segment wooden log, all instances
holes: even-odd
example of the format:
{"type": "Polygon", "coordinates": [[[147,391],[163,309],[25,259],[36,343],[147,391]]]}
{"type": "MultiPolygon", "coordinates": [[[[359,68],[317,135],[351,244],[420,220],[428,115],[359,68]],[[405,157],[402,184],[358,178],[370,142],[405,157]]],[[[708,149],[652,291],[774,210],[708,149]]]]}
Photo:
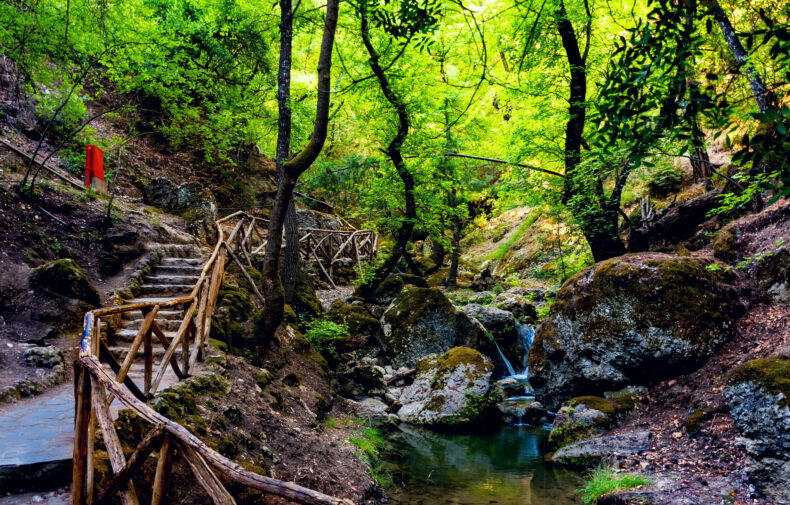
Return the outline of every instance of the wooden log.
{"type": "Polygon", "coordinates": [[[199,343],[200,348],[204,350],[209,338],[213,315],[215,311],[218,294],[221,286],[224,280],[225,266],[225,248],[220,253],[220,259],[217,265],[218,269],[216,282],[212,284],[209,294],[206,323],[201,337],[199,343]]]}
{"type": "Polygon", "coordinates": [[[91,505],[110,505],[115,495],[124,488],[145,462],[146,459],[155,448],[160,439],[162,439],[164,433],[164,429],[162,425],[158,425],[151,430],[140,444],[139,444],[122,469],[114,475],[110,482],[105,485],[101,493],[96,499],[91,502],[91,505]]]}
{"type": "Polygon", "coordinates": [[[151,388],[153,365],[153,355],[152,328],[155,323],[153,320],[152,323],[145,335],[143,344],[144,350],[144,383],[143,390],[146,396],[150,398],[151,396],[151,388]]]}
{"type": "MultiPolygon", "coordinates": [[[[170,359],[174,354],[177,347],[180,343],[191,321],[192,315],[194,313],[197,302],[193,300],[186,312],[183,320],[176,336],[170,343],[170,345],[166,351],[151,387],[153,391],[157,391],[160,383],[169,363],[170,359]]],[[[188,369],[183,372],[188,376],[188,369]]]]}
{"type": "MultiPolygon", "coordinates": [[[[109,349],[106,342],[102,341],[100,345],[100,359],[108,363],[110,367],[116,375],[119,373],[121,366],[115,357],[109,349]]],[[[127,376],[123,380],[123,384],[139,399],[143,401],[147,401],[147,398],[132,379],[127,376]]]]}
{"type": "MultiPolygon", "coordinates": [[[[151,327],[152,330],[165,350],[166,351],[169,346],[169,340],[167,337],[158,326],[155,320],[151,327]]],[[[170,364],[174,372],[180,381],[187,377],[181,370],[178,364],[178,361],[174,354],[170,359],[170,364]]],[[[155,391],[151,391],[150,393],[155,394],[155,391]]]]}
{"type": "Polygon", "coordinates": [[[232,496],[228,492],[208,465],[202,456],[187,444],[182,444],[184,458],[190,467],[198,482],[203,488],[212,500],[215,505],[235,505],[236,503],[232,496]]]}
{"type": "Polygon", "coordinates": [[[353,232],[339,247],[337,252],[332,258],[330,263],[334,263],[340,256],[342,254],[346,251],[347,246],[352,242],[356,235],[356,232],[353,232]]]}
{"type": "Polygon", "coordinates": [[[208,294],[211,287],[211,283],[215,281],[215,274],[218,263],[215,263],[211,276],[201,291],[199,307],[198,311],[195,337],[192,343],[192,347],[187,367],[187,374],[189,370],[193,369],[197,361],[197,357],[200,347],[200,337],[202,334],[206,318],[205,314],[208,302],[208,294]]]}
{"type": "Polygon", "coordinates": [[[320,269],[324,275],[327,279],[332,289],[336,289],[337,286],[335,284],[332,278],[329,274],[325,269],[321,262],[321,260],[315,255],[314,251],[313,254],[320,269]]]}
{"type": "Polygon", "coordinates": [[[190,321],[185,337],[182,342],[182,361],[185,371],[189,365],[189,356],[190,342],[194,339],[195,331],[195,326],[194,321],[190,321]]]}
{"type": "Polygon", "coordinates": [[[160,449],[152,490],[152,494],[151,505],[162,505],[165,496],[167,480],[169,476],[172,464],[172,451],[170,442],[171,438],[168,434],[165,434],[160,449]]]}
{"type": "Polygon", "coordinates": [[[398,381],[398,380],[405,379],[411,376],[416,374],[416,369],[411,369],[403,372],[397,373],[393,375],[386,381],[387,385],[391,385],[398,381]]]}
{"type": "Polygon", "coordinates": [[[142,323],[126,357],[117,376],[117,381],[122,382],[126,376],[146,335],[159,309],[160,305],[155,305],[153,309],[145,315],[145,317],[142,323]]]}
{"type": "Polygon", "coordinates": [[[76,362],[74,367],[75,373],[75,428],[73,454],[71,501],[73,505],[85,505],[88,499],[87,494],[88,452],[89,450],[88,439],[91,411],[91,377],[89,371],[82,366],[80,362],[76,362]]]}
{"type": "Polygon", "coordinates": [[[126,407],[131,409],[144,419],[153,424],[163,424],[166,431],[183,444],[189,446],[199,453],[213,468],[229,478],[243,485],[279,496],[307,505],[354,505],[351,501],[329,496],[292,483],[282,481],[250,472],[234,462],[212,450],[199,439],[182,426],[169,420],[135,397],[113,379],[95,358],[83,353],[80,358],[82,363],[90,372],[97,381],[109,389],[126,407]]]}
{"type": "Polygon", "coordinates": [[[254,291],[254,292],[261,303],[264,303],[264,298],[258,289],[253,280],[250,276],[237,256],[231,251],[229,246],[225,242],[224,244],[225,248],[230,257],[232,258],[239,267],[244,276],[254,291]]]}
{"type": "MultiPolygon", "coordinates": [[[[96,418],[102,433],[104,442],[113,472],[116,475],[126,466],[126,460],[121,445],[120,441],[114,428],[107,404],[107,398],[105,393],[103,384],[92,380],[93,400],[96,418]]],[[[121,500],[124,505],[138,505],[138,501],[133,483],[127,482],[124,490],[121,496],[121,500]]]]}

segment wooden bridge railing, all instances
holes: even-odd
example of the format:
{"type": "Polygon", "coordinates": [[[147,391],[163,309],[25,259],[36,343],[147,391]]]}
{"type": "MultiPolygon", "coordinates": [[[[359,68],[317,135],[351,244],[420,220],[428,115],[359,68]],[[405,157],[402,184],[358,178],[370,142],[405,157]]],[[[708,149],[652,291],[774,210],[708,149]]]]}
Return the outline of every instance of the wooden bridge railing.
{"type": "Polygon", "coordinates": [[[236,504],[234,499],[224,486],[217,474],[242,485],[285,498],[298,503],[316,505],[346,505],[352,502],[320,493],[295,484],[263,476],[246,470],[236,463],[211,449],[182,426],[162,416],[145,403],[155,394],[169,366],[180,380],[186,378],[204,353],[228,256],[239,263],[238,250],[249,261],[249,246],[256,219],[242,212],[237,212],[217,221],[218,241],[189,296],[161,302],[147,302],[100,308],[85,314],[84,327],[75,369],[75,429],[73,462],[72,505],[107,505],[119,494],[123,505],[138,505],[139,501],[132,481],[152,453],[156,452],[158,456],[154,480],[151,484],[152,505],[164,504],[168,477],[175,455],[184,459],[199,484],[215,504],[226,505],[236,504]],[[131,311],[141,311],[145,317],[123,363],[117,360],[99,332],[101,318],[131,311]],[[114,398],[153,427],[127,460],[115,430],[109,408],[114,398]],[[114,475],[102,490],[94,489],[94,454],[96,423],[101,432],[114,475]],[[174,338],[169,341],[154,319],[160,309],[186,307],[183,319],[174,338]],[[127,374],[141,345],[143,347],[144,377],[142,390],[127,374]],[[166,350],[158,365],[153,360],[153,336],[166,350]],[[176,359],[176,349],[182,348],[182,363],[176,359]],[[232,229],[226,239],[224,230],[229,224],[232,229]]]}
{"type": "MultiPolygon", "coordinates": [[[[308,228],[301,228],[300,233],[300,255],[303,261],[316,264],[320,271],[331,287],[337,287],[334,281],[335,265],[344,260],[352,260],[360,271],[363,262],[372,261],[376,258],[378,235],[374,230],[368,229],[359,230],[355,229],[343,229],[339,230],[308,228]]],[[[250,217],[250,223],[243,235],[239,235],[238,246],[249,263],[251,256],[263,253],[267,242],[268,226],[268,220],[256,217],[250,217]]]]}

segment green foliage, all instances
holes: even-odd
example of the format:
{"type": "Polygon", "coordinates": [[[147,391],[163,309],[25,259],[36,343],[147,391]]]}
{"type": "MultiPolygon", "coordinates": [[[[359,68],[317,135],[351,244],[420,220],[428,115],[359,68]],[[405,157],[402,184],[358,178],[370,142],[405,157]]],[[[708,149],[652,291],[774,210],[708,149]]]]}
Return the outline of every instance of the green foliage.
{"type": "Polygon", "coordinates": [[[307,325],[307,329],[305,336],[320,352],[325,353],[335,358],[339,358],[335,345],[335,341],[349,336],[349,331],[347,326],[326,319],[318,318],[313,318],[307,325]]]}
{"type": "Polygon", "coordinates": [[[383,487],[388,487],[393,485],[392,476],[383,469],[384,463],[381,459],[381,452],[387,443],[382,431],[375,427],[363,425],[355,437],[349,438],[349,443],[358,448],[361,452],[362,459],[371,473],[371,476],[383,487]]]}
{"type": "Polygon", "coordinates": [[[581,490],[579,490],[583,503],[587,504],[594,503],[600,498],[613,492],[631,489],[649,484],[649,479],[638,475],[625,473],[618,473],[611,468],[599,468],[591,474],[585,487],[581,490]]]}
{"type": "Polygon", "coordinates": [[[482,260],[500,260],[505,254],[505,253],[511,249],[513,245],[521,239],[529,228],[537,221],[541,214],[537,211],[533,211],[519,226],[518,230],[504,243],[499,246],[495,251],[485,256],[482,260]]]}

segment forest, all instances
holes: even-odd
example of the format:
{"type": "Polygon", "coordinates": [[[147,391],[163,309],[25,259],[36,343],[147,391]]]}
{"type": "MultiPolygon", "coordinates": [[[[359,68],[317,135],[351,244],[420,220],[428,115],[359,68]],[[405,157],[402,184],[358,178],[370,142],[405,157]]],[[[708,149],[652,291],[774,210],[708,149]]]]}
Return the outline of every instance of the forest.
{"type": "Polygon", "coordinates": [[[1,0],[0,10],[0,504],[264,503],[441,505],[790,503],[790,3],[783,0],[276,0],[1,0]]]}

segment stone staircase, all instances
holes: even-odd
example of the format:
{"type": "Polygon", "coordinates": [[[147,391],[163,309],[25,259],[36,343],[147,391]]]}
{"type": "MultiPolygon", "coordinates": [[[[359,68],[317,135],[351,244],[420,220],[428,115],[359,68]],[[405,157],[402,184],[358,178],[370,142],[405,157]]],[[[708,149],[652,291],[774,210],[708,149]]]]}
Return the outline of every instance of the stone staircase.
{"type": "MultiPolygon", "coordinates": [[[[133,292],[135,297],[124,300],[124,303],[161,302],[189,295],[198,279],[209,254],[194,245],[184,245],[168,244],[160,246],[161,253],[147,265],[144,271],[139,275],[133,292]]],[[[142,311],[124,312],[119,326],[108,339],[109,347],[119,362],[124,361],[144,319],[142,311]]],[[[160,309],[155,319],[157,325],[171,342],[174,339],[184,316],[187,305],[174,309],[160,309]]],[[[140,346],[128,375],[142,390],[144,378],[144,347],[140,346]]],[[[155,374],[166,350],[154,334],[152,338],[155,374]]],[[[161,390],[176,383],[178,378],[169,366],[157,390],[161,390]]],[[[183,359],[180,345],[174,354],[183,371],[183,359]]]]}

